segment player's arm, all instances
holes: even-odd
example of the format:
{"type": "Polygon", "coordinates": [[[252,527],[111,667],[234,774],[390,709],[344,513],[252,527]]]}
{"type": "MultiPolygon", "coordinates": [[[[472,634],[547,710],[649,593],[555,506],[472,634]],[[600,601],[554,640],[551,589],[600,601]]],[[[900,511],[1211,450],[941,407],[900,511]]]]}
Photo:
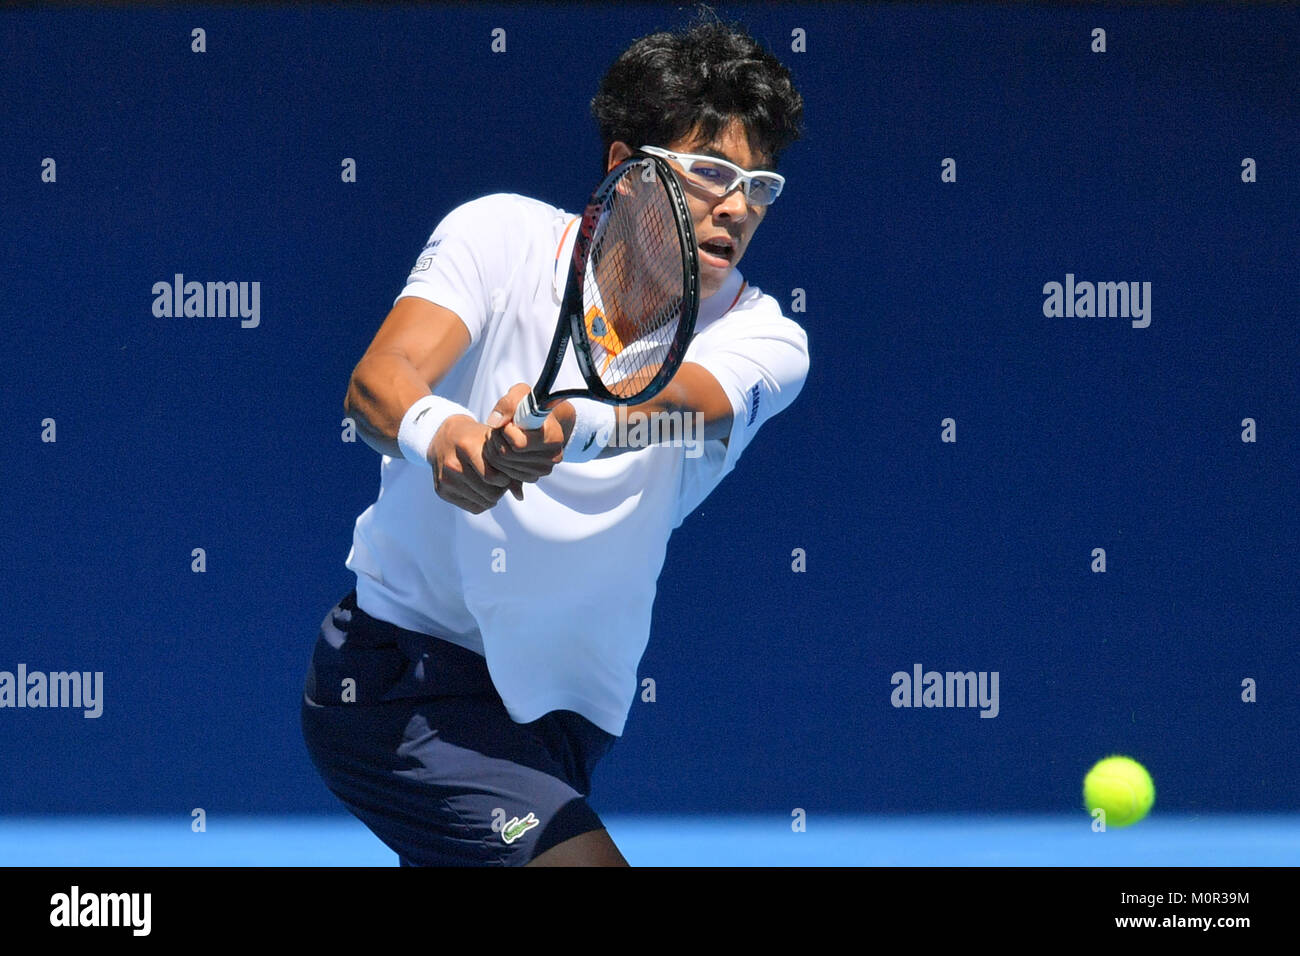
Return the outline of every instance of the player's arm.
{"type": "MultiPolygon", "coordinates": [[[[600,458],[620,454],[632,447],[620,443],[641,434],[679,434],[683,427],[695,429],[697,420],[703,425],[703,432],[691,431],[696,440],[722,439],[725,444],[731,432],[733,417],[732,401],[710,371],[695,363],[684,362],[667,386],[649,401],[630,406],[616,406],[615,411],[617,425],[600,458]],[[652,427],[652,419],[664,414],[674,416],[677,420],[668,428],[652,427]],[[683,416],[699,414],[700,418],[684,426],[683,416]],[[647,424],[636,431],[628,425],[639,420],[647,424]]],[[[555,464],[560,462],[575,423],[575,406],[567,400],[557,403],[540,429],[523,431],[513,421],[514,408],[528,394],[529,386],[521,383],[513,387],[497,404],[487,424],[496,428],[484,454],[487,462],[516,481],[530,482],[549,474],[555,464]]]]}
{"type": "MultiPolygon", "coordinates": [[[[468,329],[455,313],[417,296],[405,296],[396,302],[351,376],[344,404],[344,413],[353,419],[364,442],[381,454],[402,458],[397,435],[404,415],[415,402],[431,394],[431,390],[467,351],[471,341],[468,329]]],[[[493,506],[512,481],[483,460],[483,448],[490,429],[467,415],[452,415],[437,429],[426,456],[433,468],[436,492],[446,500],[476,514],[493,506]]]]}
{"type": "Polygon", "coordinates": [[[497,428],[487,447],[486,460],[507,474],[522,481],[535,480],[539,468],[544,473],[560,461],[575,429],[590,437],[598,427],[609,440],[600,457],[618,454],[638,447],[650,437],[720,440],[727,451],[727,461],[733,463],[763,422],[787,407],[801,390],[809,368],[806,333],[797,325],[778,314],[746,318],[727,335],[700,346],[690,361],[684,362],[666,388],[648,402],[613,409],[585,399],[557,403],[540,429],[520,430],[511,419],[514,408],[528,391],[528,385],[516,385],[498,402],[487,424],[497,428]],[[672,414],[677,420],[655,424],[654,418],[672,414]],[[704,427],[702,439],[695,428],[697,420],[704,427]],[[593,416],[583,423],[583,413],[593,416]],[[688,423],[684,416],[697,416],[688,423]],[[579,408],[586,401],[586,413],[579,408]]]}
{"type": "MultiPolygon", "coordinates": [[[[629,406],[617,406],[615,412],[618,425],[600,458],[620,454],[629,448],[618,443],[634,434],[627,423],[644,419],[649,427],[659,415],[668,415],[678,420],[687,415],[696,416],[703,429],[702,434],[692,431],[692,435],[701,440],[721,439],[726,443],[732,430],[733,410],[731,400],[713,374],[697,363],[684,362],[666,387],[649,401],[629,406]]],[[[567,415],[572,419],[572,405],[567,415]]],[[[663,434],[667,430],[659,429],[658,433],[663,434]]]]}
{"type": "MultiPolygon", "coordinates": [[[[725,444],[731,432],[733,417],[732,402],[710,371],[695,363],[684,362],[667,386],[649,401],[629,406],[618,406],[614,409],[618,424],[600,457],[609,457],[639,446],[620,444],[645,434],[680,435],[684,427],[697,440],[721,439],[725,444]],[[652,426],[653,418],[668,414],[676,420],[668,427],[652,426]],[[682,424],[686,415],[700,415],[688,425],[682,424]],[[646,424],[639,430],[630,426],[639,420],[646,424]],[[702,434],[696,429],[697,420],[703,427],[702,434]]],[[[575,423],[575,406],[566,400],[556,404],[540,429],[522,430],[513,421],[514,409],[529,391],[529,385],[515,385],[497,404],[487,423],[497,430],[489,441],[485,456],[488,462],[512,478],[522,481],[535,481],[549,473],[561,459],[575,423]]]]}
{"type": "Polygon", "coordinates": [[[402,417],[410,406],[430,392],[468,349],[470,342],[469,332],[454,312],[417,297],[407,296],[397,301],[352,373],[344,403],[345,413],[353,419],[363,440],[378,453],[401,458],[397,437],[402,417]]]}

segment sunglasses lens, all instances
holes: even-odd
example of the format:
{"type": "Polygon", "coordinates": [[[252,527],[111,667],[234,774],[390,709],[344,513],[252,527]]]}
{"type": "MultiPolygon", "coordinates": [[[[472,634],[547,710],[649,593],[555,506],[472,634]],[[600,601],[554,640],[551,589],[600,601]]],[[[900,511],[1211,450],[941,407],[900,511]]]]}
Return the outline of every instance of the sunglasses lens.
{"type": "Polygon", "coordinates": [[[718,195],[722,195],[731,189],[738,178],[734,171],[723,165],[702,161],[695,161],[691,167],[688,177],[693,183],[718,195]]]}
{"type": "Polygon", "coordinates": [[[752,179],[748,199],[756,205],[769,205],[777,198],[781,190],[781,181],[772,177],[760,176],[752,179]]]}
{"type": "MultiPolygon", "coordinates": [[[[724,196],[738,187],[743,177],[730,165],[706,159],[682,156],[678,158],[682,167],[690,167],[682,174],[685,181],[696,187],[718,196],[724,196]]],[[[755,205],[767,205],[773,202],[781,192],[783,183],[780,178],[772,175],[759,175],[749,180],[746,192],[747,201],[755,205]]]]}

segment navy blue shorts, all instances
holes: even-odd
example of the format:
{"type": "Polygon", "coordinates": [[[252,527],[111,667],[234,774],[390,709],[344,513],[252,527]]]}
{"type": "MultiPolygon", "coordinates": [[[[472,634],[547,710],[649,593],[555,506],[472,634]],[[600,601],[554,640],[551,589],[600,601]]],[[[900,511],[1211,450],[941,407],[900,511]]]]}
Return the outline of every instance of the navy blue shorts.
{"type": "Polygon", "coordinates": [[[301,712],[302,729],[311,759],[330,790],[398,856],[401,865],[523,865],[563,841],[604,826],[586,801],[593,767],[617,739],[574,712],[554,711],[526,725],[512,721],[493,685],[483,657],[459,646],[376,619],[358,608],[353,590],[331,610],[322,623],[306,679],[301,712]]]}

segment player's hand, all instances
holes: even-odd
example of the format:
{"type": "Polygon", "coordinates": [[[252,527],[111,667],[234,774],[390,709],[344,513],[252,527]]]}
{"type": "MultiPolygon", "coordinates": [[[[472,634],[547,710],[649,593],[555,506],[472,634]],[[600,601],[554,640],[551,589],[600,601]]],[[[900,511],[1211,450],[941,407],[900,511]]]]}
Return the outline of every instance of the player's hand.
{"type": "Polygon", "coordinates": [[[513,420],[516,408],[530,391],[528,384],[521,383],[514,386],[496,404],[487,421],[492,430],[484,451],[484,459],[496,469],[520,482],[534,482],[550,473],[554,466],[562,460],[563,450],[574,425],[573,408],[566,402],[561,402],[551,410],[541,427],[536,429],[521,429],[513,420]]]}
{"type": "Polygon", "coordinates": [[[521,499],[523,490],[518,483],[485,460],[484,451],[493,430],[466,415],[452,415],[442,424],[430,445],[428,456],[433,469],[435,492],[444,500],[473,514],[479,514],[493,507],[508,487],[521,499]]]}

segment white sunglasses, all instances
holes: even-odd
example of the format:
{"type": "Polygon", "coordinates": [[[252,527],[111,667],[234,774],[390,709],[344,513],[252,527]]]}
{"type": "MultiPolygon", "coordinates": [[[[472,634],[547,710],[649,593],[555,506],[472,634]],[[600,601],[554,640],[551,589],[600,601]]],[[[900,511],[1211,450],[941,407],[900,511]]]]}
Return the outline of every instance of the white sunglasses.
{"type": "Polygon", "coordinates": [[[726,195],[739,186],[743,186],[747,201],[758,206],[770,205],[781,192],[785,181],[783,176],[769,171],[749,172],[725,160],[710,156],[675,153],[658,147],[642,146],[642,152],[670,160],[679,164],[685,177],[691,184],[720,197],[726,195]]]}

